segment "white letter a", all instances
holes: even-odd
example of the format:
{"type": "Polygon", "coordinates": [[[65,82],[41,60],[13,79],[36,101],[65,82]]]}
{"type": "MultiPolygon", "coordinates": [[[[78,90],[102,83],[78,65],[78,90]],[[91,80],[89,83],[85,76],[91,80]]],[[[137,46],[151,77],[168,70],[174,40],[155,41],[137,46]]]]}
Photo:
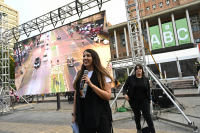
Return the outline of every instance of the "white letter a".
{"type": "Polygon", "coordinates": [[[160,45],[160,43],[156,35],[152,35],[151,39],[152,47],[154,43],[158,43],[156,44],[160,45]],[[154,40],[155,38],[155,42],[154,40]]]}

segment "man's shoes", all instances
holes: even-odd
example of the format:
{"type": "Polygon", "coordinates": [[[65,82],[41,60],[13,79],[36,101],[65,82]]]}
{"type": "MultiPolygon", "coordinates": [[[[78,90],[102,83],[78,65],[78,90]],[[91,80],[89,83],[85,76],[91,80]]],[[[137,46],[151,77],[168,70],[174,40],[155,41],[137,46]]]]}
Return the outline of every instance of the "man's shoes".
{"type": "Polygon", "coordinates": [[[137,130],[137,133],[141,133],[141,130],[137,130]]]}

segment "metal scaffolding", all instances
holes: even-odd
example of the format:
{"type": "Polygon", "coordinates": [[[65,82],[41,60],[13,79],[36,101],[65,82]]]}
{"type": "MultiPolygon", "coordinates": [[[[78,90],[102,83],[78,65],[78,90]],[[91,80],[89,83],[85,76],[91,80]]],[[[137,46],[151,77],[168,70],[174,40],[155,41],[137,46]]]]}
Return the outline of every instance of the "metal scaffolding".
{"type": "Polygon", "coordinates": [[[10,109],[10,101],[9,90],[9,86],[8,88],[10,81],[10,67],[9,54],[9,46],[11,39],[9,41],[3,32],[7,31],[9,29],[9,25],[8,16],[6,13],[0,12],[0,87],[0,101],[1,105],[0,109],[1,114],[12,111],[10,109]]]}
{"type": "Polygon", "coordinates": [[[29,37],[32,31],[36,31],[37,29],[41,34],[45,26],[51,25],[55,28],[58,22],[60,21],[63,26],[65,19],[73,16],[77,14],[80,19],[81,13],[92,8],[97,7],[101,10],[102,4],[108,2],[112,0],[84,0],[78,1],[80,0],[76,0],[72,2],[59,8],[49,12],[43,15],[29,21],[13,28],[11,29],[5,30],[3,34],[7,37],[8,40],[13,39],[13,38],[18,42],[20,36],[25,34],[28,38],[29,37]],[[85,1],[86,2],[81,2],[81,1],[85,1]]]}

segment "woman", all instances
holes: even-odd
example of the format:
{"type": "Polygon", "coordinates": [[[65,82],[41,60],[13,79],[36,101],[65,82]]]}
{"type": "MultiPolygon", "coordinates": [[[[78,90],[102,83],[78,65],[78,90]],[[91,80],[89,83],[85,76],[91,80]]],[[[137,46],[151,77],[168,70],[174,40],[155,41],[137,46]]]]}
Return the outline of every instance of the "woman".
{"type": "Polygon", "coordinates": [[[150,110],[150,87],[148,77],[147,79],[144,75],[143,67],[141,65],[137,64],[134,69],[135,75],[133,75],[129,76],[124,86],[123,91],[124,96],[125,94],[125,99],[128,100],[131,107],[133,111],[135,117],[135,121],[137,129],[137,133],[140,133],[141,131],[141,126],[140,122],[141,112],[139,111],[142,111],[143,116],[147,123],[151,131],[151,133],[155,133],[154,125],[151,117],[150,110]]]}
{"type": "Polygon", "coordinates": [[[111,97],[111,83],[113,80],[112,78],[106,70],[106,69],[102,67],[100,59],[96,51],[95,51],[91,49],[88,49],[84,51],[83,56],[83,63],[81,69],[77,74],[74,81],[73,86],[75,90],[74,99],[73,114],[72,123],[77,122],[79,126],[79,129],[80,133],[111,133],[112,129],[112,116],[111,111],[108,100],[109,101],[111,97]],[[83,80],[85,83],[83,89],[80,89],[80,84],[83,80]],[[88,70],[88,74],[83,75],[84,71],[84,70],[88,70]]]}
{"type": "Polygon", "coordinates": [[[11,88],[9,93],[10,97],[10,106],[12,106],[12,103],[14,99],[15,93],[13,89],[11,88]]]}

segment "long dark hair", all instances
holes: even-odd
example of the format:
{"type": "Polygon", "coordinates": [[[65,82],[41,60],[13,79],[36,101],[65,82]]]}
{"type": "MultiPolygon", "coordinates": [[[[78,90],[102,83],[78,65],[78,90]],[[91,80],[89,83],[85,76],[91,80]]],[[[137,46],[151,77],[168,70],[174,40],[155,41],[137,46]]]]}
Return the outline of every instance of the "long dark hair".
{"type": "MultiPolygon", "coordinates": [[[[99,56],[97,52],[91,49],[87,49],[82,53],[86,52],[85,51],[90,53],[92,57],[92,64],[94,68],[95,73],[96,72],[98,80],[100,84],[100,86],[104,91],[105,89],[105,82],[106,84],[105,76],[109,77],[113,82],[113,79],[106,69],[102,66],[99,56]]],[[[73,84],[74,89],[76,90],[76,85],[78,80],[80,79],[84,72],[85,69],[86,71],[86,68],[83,63],[80,71],[79,71],[75,80],[73,84]]]]}
{"type": "Polygon", "coordinates": [[[141,64],[136,64],[135,68],[134,69],[134,75],[136,75],[136,73],[137,65],[141,70],[142,68],[142,74],[144,77],[144,72],[143,68],[141,64]]]}

